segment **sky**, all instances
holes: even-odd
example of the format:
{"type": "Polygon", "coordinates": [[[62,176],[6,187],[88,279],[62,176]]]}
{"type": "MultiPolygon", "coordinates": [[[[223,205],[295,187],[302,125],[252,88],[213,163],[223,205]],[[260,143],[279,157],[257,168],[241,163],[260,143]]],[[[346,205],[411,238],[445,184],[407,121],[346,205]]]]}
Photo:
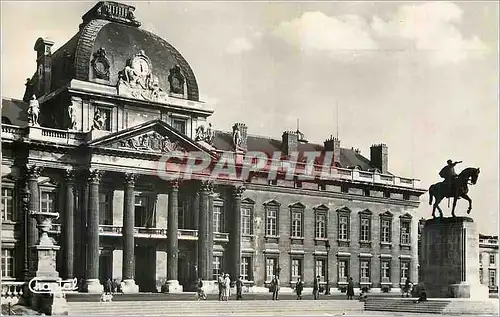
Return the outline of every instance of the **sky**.
{"type": "MultiPolygon", "coordinates": [[[[497,1],[473,2],[360,2],[175,2],[123,1],[136,7],[135,15],[144,28],[155,33],[176,47],[190,64],[196,76],[200,90],[200,98],[216,110],[210,120],[216,129],[229,130],[235,122],[244,122],[248,127],[248,133],[279,138],[284,130],[295,130],[299,118],[300,128],[310,142],[322,144],[330,135],[338,135],[344,148],[357,148],[368,158],[371,144],[386,143],[389,149],[389,169],[393,174],[420,179],[424,189],[440,180],[438,173],[448,159],[464,161],[457,168],[457,172],[467,167],[480,167],[481,172],[477,185],[469,187],[473,205],[471,216],[478,224],[479,231],[485,234],[498,234],[499,201],[498,97],[498,36],[499,6],[497,1]]],[[[96,2],[1,2],[2,45],[1,96],[23,99],[25,79],[36,71],[34,44],[38,37],[51,38],[55,43],[53,50],[58,48],[76,33],[82,17],[96,2]]],[[[429,218],[431,214],[427,193],[422,196],[417,216],[429,218]]],[[[459,200],[457,215],[465,215],[467,201],[459,200]]],[[[440,204],[446,215],[450,215],[446,200],[440,204]]]]}

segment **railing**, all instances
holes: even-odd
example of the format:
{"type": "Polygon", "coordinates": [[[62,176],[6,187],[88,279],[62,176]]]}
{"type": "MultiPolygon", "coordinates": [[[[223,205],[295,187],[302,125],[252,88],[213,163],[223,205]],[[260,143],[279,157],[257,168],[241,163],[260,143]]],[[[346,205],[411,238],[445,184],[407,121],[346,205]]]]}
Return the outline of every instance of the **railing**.
{"type": "MultiPolygon", "coordinates": [[[[164,228],[157,228],[135,227],[134,230],[134,237],[141,238],[148,238],[165,239],[167,238],[168,230],[164,228]]],[[[123,232],[122,226],[114,225],[99,225],[99,234],[103,236],[114,236],[118,237],[122,236],[123,232]]],[[[177,233],[178,239],[183,240],[198,240],[198,230],[190,229],[178,229],[177,233]]],[[[229,241],[229,233],[218,233],[214,233],[214,241],[218,241],[225,242],[229,241]]]]}
{"type": "Polygon", "coordinates": [[[2,280],[1,291],[1,303],[2,305],[10,303],[12,305],[14,305],[18,303],[20,298],[23,294],[23,287],[25,284],[25,282],[15,281],[10,281],[2,280]]]}

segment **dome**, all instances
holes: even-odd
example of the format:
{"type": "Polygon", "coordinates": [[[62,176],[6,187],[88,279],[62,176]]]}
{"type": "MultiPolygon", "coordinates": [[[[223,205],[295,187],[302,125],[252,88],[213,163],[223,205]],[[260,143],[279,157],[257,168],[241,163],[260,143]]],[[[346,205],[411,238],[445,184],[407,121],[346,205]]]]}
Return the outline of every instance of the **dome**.
{"type": "Polygon", "coordinates": [[[113,86],[116,86],[119,80],[120,72],[124,70],[126,66],[131,64],[134,58],[141,55],[149,72],[157,78],[157,84],[160,89],[167,90],[172,87],[169,76],[171,76],[172,70],[181,76],[180,80],[184,83],[183,94],[184,98],[195,101],[199,100],[198,85],[193,71],[182,55],[169,43],[155,34],[139,28],[140,24],[134,17],[134,7],[111,1],[102,1],[97,4],[82,17],[83,21],[77,34],[52,55],[52,68],[51,91],[65,84],[71,79],[75,79],[113,86]]]}

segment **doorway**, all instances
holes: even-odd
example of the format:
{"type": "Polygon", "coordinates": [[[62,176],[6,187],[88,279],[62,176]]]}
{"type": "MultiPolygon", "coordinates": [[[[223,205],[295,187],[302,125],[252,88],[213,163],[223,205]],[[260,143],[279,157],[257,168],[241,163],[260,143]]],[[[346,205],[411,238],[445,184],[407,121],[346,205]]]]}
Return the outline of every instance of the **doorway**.
{"type": "Polygon", "coordinates": [[[101,284],[104,285],[107,280],[108,279],[112,280],[112,271],[113,261],[112,254],[111,252],[106,250],[102,250],[100,255],[99,256],[99,279],[101,284]]]}
{"type": "Polygon", "coordinates": [[[135,283],[139,286],[139,292],[156,292],[156,245],[139,245],[135,247],[135,283]]]}
{"type": "Polygon", "coordinates": [[[183,291],[192,291],[196,290],[195,283],[197,272],[197,265],[195,256],[195,249],[193,248],[191,249],[180,249],[178,256],[178,274],[179,284],[183,286],[183,291]]]}

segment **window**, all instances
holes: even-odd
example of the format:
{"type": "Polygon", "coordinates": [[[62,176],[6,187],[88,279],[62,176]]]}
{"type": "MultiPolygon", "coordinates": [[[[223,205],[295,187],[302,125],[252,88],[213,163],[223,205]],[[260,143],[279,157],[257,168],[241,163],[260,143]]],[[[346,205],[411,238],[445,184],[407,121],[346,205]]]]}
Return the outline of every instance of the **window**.
{"type": "Polygon", "coordinates": [[[302,215],[303,215],[302,211],[293,210],[292,213],[292,228],[291,237],[302,237],[302,215]]]}
{"type": "Polygon", "coordinates": [[[360,241],[361,241],[365,242],[370,241],[370,219],[366,217],[361,217],[360,222],[360,241]]]}
{"type": "Polygon", "coordinates": [[[252,208],[248,207],[242,207],[241,212],[242,213],[241,220],[242,222],[241,226],[242,234],[245,235],[252,235],[253,232],[252,227],[252,208]]]}
{"type": "Polygon", "coordinates": [[[340,216],[339,217],[339,230],[338,239],[341,240],[348,240],[349,234],[349,217],[346,215],[342,215],[340,216]]]}
{"type": "Polygon", "coordinates": [[[346,185],[341,185],[341,192],[344,193],[348,193],[349,191],[349,187],[346,185]]]}
{"type": "Polygon", "coordinates": [[[174,129],[183,134],[186,134],[186,127],[187,123],[185,119],[175,118],[173,118],[172,121],[172,125],[174,129]]]}
{"type": "Polygon", "coordinates": [[[484,273],[482,268],[480,268],[479,271],[479,279],[481,284],[484,284],[484,280],[483,282],[484,277],[484,273]]]}
{"type": "Polygon", "coordinates": [[[390,261],[382,261],[381,264],[381,282],[386,283],[390,282],[391,278],[390,279],[391,274],[390,267],[390,261]]]}
{"type": "Polygon", "coordinates": [[[243,257],[241,258],[241,262],[240,275],[242,276],[242,280],[243,280],[247,281],[252,280],[251,272],[252,272],[251,264],[252,262],[252,258],[250,257],[243,257]]]}
{"type": "Polygon", "coordinates": [[[381,219],[381,242],[384,243],[391,243],[391,235],[392,229],[391,222],[393,222],[389,219],[381,219]]]}
{"type": "Polygon", "coordinates": [[[1,266],[2,274],[2,278],[13,278],[14,276],[14,250],[12,249],[2,249],[2,259],[1,266]]]}
{"type": "Polygon", "coordinates": [[[319,276],[320,276],[320,281],[323,282],[325,281],[326,271],[326,260],[324,259],[316,259],[315,262],[315,270],[314,277],[319,276]]]}
{"type": "Polygon", "coordinates": [[[494,265],[495,263],[495,254],[490,254],[489,257],[489,263],[490,265],[494,265]]]}
{"type": "Polygon", "coordinates": [[[221,273],[222,256],[213,256],[213,280],[218,280],[218,278],[221,273]]]}
{"type": "Polygon", "coordinates": [[[325,239],[327,238],[326,227],[326,214],[322,212],[317,212],[315,218],[315,238],[318,239],[325,239]]]}
{"type": "MultiPolygon", "coordinates": [[[[153,227],[155,222],[154,211],[150,203],[150,196],[142,195],[137,195],[135,198],[135,227],[153,227]]],[[[112,220],[112,211],[111,207],[112,197],[112,193],[110,192],[106,194],[106,204],[103,200],[102,208],[101,206],[104,220],[111,224],[112,220]]]]}
{"type": "Polygon", "coordinates": [[[487,284],[491,287],[495,287],[496,285],[496,269],[489,269],[489,284],[487,284]]]}
{"type": "Polygon", "coordinates": [[[5,221],[15,221],[14,212],[14,192],[13,188],[2,188],[2,220],[5,221]]]}
{"type": "Polygon", "coordinates": [[[291,281],[295,281],[300,277],[302,276],[303,260],[298,258],[292,258],[291,263],[291,281]]]}
{"type": "Polygon", "coordinates": [[[271,281],[275,274],[275,272],[277,265],[277,258],[266,258],[266,275],[265,277],[266,281],[271,281]]]}
{"type": "Polygon", "coordinates": [[[41,204],[41,209],[39,209],[43,212],[54,212],[55,210],[55,204],[56,196],[54,191],[42,191],[40,200],[41,204]]]}
{"type": "Polygon", "coordinates": [[[404,262],[402,261],[400,265],[400,283],[405,283],[409,276],[409,262],[404,262]]]}
{"type": "Polygon", "coordinates": [[[220,233],[218,232],[222,232],[222,206],[214,206],[213,209],[213,232],[220,233]]]}
{"type": "Polygon", "coordinates": [[[99,112],[102,121],[103,123],[100,130],[109,131],[111,131],[111,120],[112,110],[108,108],[102,107],[96,107],[96,114],[94,115],[94,119],[96,119],[96,117],[98,114],[99,112]]]}
{"type": "Polygon", "coordinates": [[[277,236],[278,234],[277,228],[278,216],[278,208],[274,206],[270,207],[266,207],[266,235],[269,236],[277,236]]]}
{"type": "Polygon", "coordinates": [[[348,261],[346,260],[342,260],[342,259],[338,261],[338,282],[347,282],[348,276],[348,261]]]}
{"type": "MultiPolygon", "coordinates": [[[[110,225],[112,224],[111,213],[111,197],[110,193],[100,193],[99,196],[99,224],[102,225],[110,225]]],[[[135,213],[135,217],[137,218],[137,216],[141,214],[135,213]]],[[[136,201],[136,206],[137,204],[137,199],[136,201]]],[[[136,225],[137,227],[137,222],[136,225]]]]}
{"type": "Polygon", "coordinates": [[[411,222],[406,220],[401,222],[400,235],[400,243],[403,244],[409,244],[411,243],[410,238],[410,228],[411,222]]]}
{"type": "Polygon", "coordinates": [[[361,260],[360,263],[360,282],[362,283],[366,283],[370,282],[370,261],[366,260],[361,260]]]}

